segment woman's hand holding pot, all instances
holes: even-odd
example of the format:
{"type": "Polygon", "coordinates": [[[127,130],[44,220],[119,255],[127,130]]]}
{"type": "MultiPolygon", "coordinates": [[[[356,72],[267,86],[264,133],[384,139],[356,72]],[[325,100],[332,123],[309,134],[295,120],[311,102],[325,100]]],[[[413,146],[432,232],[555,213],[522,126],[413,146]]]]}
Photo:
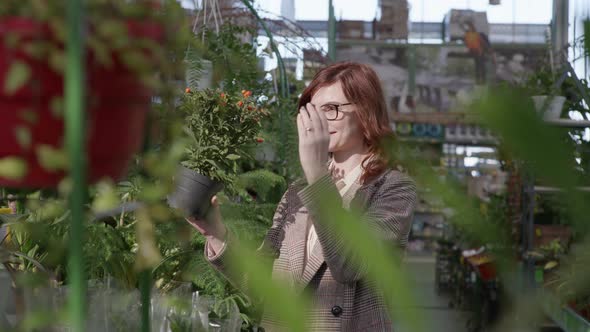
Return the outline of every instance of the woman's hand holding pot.
{"type": "Polygon", "coordinates": [[[187,217],[186,220],[196,229],[202,234],[208,238],[208,241],[214,251],[218,252],[222,247],[226,237],[227,229],[223,223],[219,207],[219,202],[216,195],[211,198],[211,207],[206,218],[207,219],[197,219],[193,217],[187,217]]]}

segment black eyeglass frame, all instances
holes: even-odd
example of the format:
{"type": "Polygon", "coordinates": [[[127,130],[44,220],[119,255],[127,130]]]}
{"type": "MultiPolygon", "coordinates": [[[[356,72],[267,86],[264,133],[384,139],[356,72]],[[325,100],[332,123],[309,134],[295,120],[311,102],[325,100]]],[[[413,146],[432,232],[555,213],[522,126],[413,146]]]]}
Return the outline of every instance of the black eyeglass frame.
{"type": "MultiPolygon", "coordinates": [[[[336,109],[336,114],[334,118],[332,119],[331,119],[326,116],[326,117],[328,121],[334,121],[338,119],[339,117],[339,112],[340,112],[339,108],[343,106],[346,106],[354,104],[355,103],[349,103],[337,104],[329,103],[320,106],[320,109],[322,109],[322,111],[325,106],[334,106],[336,109]]],[[[323,112],[327,113],[326,111],[323,112]]]]}

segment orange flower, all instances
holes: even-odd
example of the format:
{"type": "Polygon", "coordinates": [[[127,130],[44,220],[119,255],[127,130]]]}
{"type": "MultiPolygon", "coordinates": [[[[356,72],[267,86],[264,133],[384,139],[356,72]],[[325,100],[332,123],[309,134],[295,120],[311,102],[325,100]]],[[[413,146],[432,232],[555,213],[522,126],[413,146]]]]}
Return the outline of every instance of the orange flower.
{"type": "Polygon", "coordinates": [[[226,96],[225,93],[221,93],[220,96],[223,100],[226,96]]]}
{"type": "Polygon", "coordinates": [[[238,101],[237,104],[238,107],[242,107],[243,105],[243,101],[238,101]]]}
{"type": "Polygon", "coordinates": [[[185,93],[191,93],[191,89],[187,87],[185,90],[185,93]]]}
{"type": "Polygon", "coordinates": [[[244,97],[247,98],[251,96],[252,94],[252,92],[248,90],[242,90],[241,92],[244,97]]]}

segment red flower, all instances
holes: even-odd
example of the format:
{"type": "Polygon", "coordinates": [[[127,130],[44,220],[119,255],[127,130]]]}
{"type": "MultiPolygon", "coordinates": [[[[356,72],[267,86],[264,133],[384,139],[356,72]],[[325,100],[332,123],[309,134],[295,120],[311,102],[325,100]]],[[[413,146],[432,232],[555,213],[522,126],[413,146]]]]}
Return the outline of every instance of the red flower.
{"type": "Polygon", "coordinates": [[[187,87],[185,90],[185,93],[191,93],[191,89],[187,87]]]}
{"type": "Polygon", "coordinates": [[[253,108],[250,104],[249,106],[248,104],[247,109],[251,111],[252,109],[253,111],[253,108]]]}
{"type": "Polygon", "coordinates": [[[259,137],[257,139],[256,137],[256,142],[259,143],[263,143],[264,141],[264,139],[259,137]]]}
{"type": "Polygon", "coordinates": [[[238,107],[242,107],[243,105],[243,101],[238,101],[237,104],[238,107]]]}
{"type": "Polygon", "coordinates": [[[225,99],[226,96],[225,93],[221,93],[220,96],[222,99],[225,99]]]}
{"type": "Polygon", "coordinates": [[[251,96],[252,94],[252,92],[248,90],[242,90],[241,92],[245,99],[246,98],[247,98],[251,96]]]}

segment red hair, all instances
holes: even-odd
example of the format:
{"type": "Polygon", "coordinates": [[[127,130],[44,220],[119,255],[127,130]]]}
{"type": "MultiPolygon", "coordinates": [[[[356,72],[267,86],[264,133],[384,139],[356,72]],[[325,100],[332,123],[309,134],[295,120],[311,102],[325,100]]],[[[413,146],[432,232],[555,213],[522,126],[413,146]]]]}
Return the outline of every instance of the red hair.
{"type": "Polygon", "coordinates": [[[364,142],[369,148],[369,152],[376,157],[369,161],[369,157],[365,158],[362,163],[364,172],[360,179],[361,183],[365,183],[383,172],[393,162],[386,150],[388,143],[392,143],[395,137],[390,125],[384,96],[380,81],[375,71],[367,65],[353,62],[339,62],[324,68],[317,72],[312,81],[303,92],[299,100],[298,109],[310,102],[313,96],[320,88],[340,82],[344,93],[349,102],[354,103],[357,107],[356,116],[360,123],[364,138],[364,142]]]}

